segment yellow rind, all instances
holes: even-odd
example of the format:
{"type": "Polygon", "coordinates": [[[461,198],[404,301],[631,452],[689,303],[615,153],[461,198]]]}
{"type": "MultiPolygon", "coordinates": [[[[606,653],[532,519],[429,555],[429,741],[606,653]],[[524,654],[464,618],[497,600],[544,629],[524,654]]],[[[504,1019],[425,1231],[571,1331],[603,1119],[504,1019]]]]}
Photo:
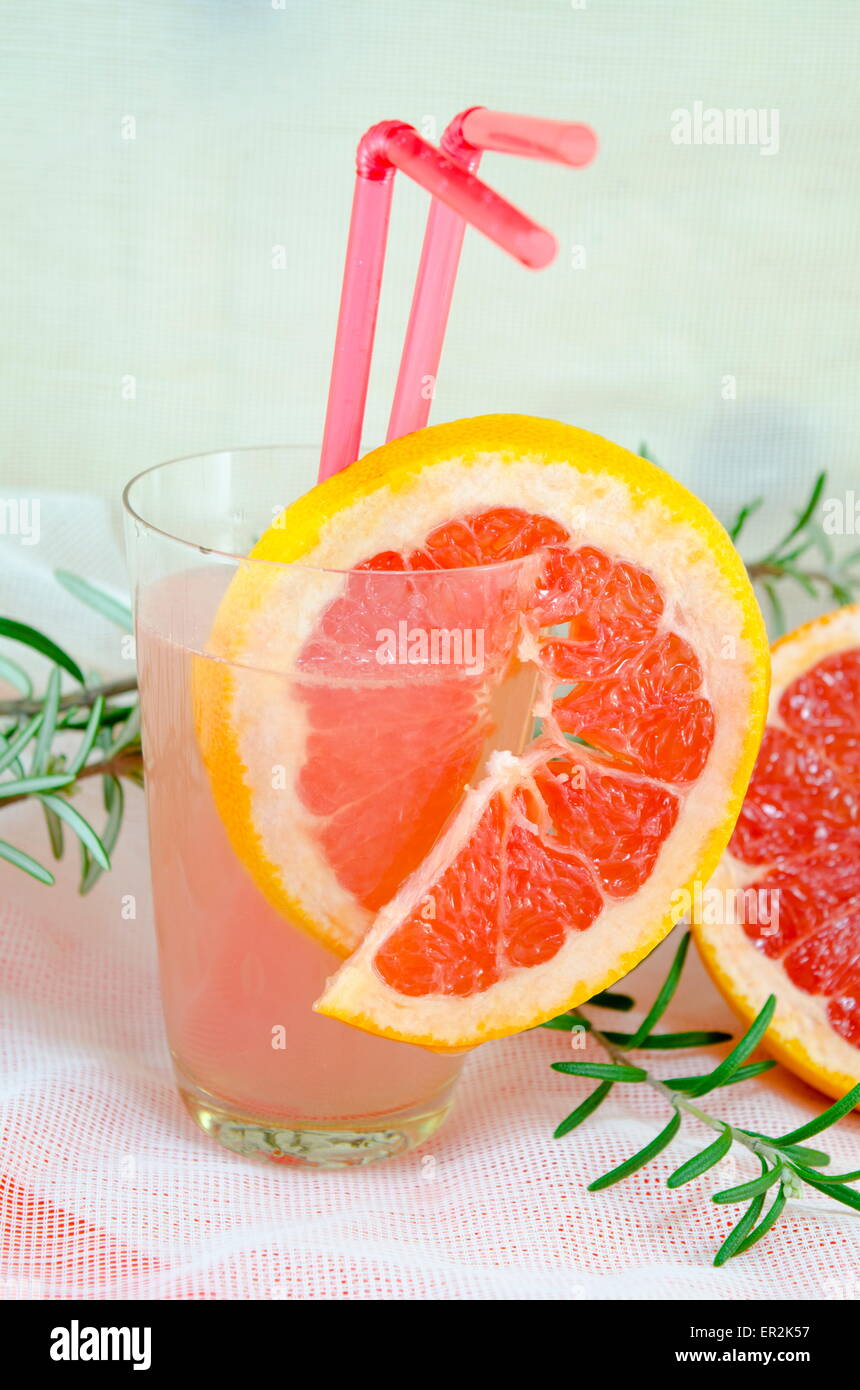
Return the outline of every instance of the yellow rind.
{"type": "Polygon", "coordinates": [[[549,1012],[540,1012],[512,1026],[478,1032],[448,1046],[441,1046],[432,1034],[409,1033],[382,1027],[369,1015],[336,1007],[337,998],[333,988],[326,991],[327,1006],[320,1000],[314,1006],[316,1012],[340,1020],[374,1035],[425,1047],[440,1054],[455,1054],[486,1042],[492,1041],[539,1026],[550,1018],[578,1006],[602,991],[608,989],[632,971],[670,932],[683,914],[670,912],[654,931],[644,949],[625,953],[620,959],[618,967],[589,981],[580,981],[571,996],[549,1012]]]}

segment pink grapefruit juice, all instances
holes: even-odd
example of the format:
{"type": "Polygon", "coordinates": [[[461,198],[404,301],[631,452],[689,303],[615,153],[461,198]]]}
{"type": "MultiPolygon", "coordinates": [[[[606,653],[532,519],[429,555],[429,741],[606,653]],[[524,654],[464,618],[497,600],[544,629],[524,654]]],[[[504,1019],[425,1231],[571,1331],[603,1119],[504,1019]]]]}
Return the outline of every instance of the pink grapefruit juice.
{"type": "Polygon", "coordinates": [[[183,585],[182,605],[187,606],[189,583],[201,590],[201,602],[212,611],[212,587],[224,587],[224,572],[202,573],[161,582],[140,597],[137,639],[152,876],[164,1010],[169,1041],[183,1096],[192,1109],[206,1107],[262,1121],[344,1127],[354,1117],[376,1117],[384,1128],[386,1115],[407,1111],[417,1116],[444,1108],[463,1060],[373,1036],[313,1013],[312,1005],[340,961],[269,905],[234,853],[216,809],[194,731],[192,663],[213,659],[171,638],[172,586],[183,585]]]}

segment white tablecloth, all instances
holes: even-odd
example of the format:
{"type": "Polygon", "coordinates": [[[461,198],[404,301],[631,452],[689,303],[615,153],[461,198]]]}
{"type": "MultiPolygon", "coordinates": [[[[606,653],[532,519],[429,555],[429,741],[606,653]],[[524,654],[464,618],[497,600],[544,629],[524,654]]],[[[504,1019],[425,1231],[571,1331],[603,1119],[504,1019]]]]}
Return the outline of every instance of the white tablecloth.
{"type": "MultiPolygon", "coordinates": [[[[620,1299],[860,1298],[860,1217],[816,1195],[792,1204],[773,1234],[752,1252],[715,1271],[710,1259],[739,1212],[710,1203],[711,1191],[757,1175],[757,1164],[746,1154],[677,1192],[665,1189],[665,1175],[705,1143],[706,1133],[687,1120],[671,1149],[627,1181],[603,1193],[589,1194],[585,1184],[647,1142],[667,1118],[664,1101],[644,1087],[619,1087],[586,1126],[557,1142],[552,1128],[595,1084],[551,1072],[549,1062],[571,1056],[569,1038],[543,1030],[484,1046],[467,1064],[454,1115],[432,1141],[411,1155],[366,1169],[322,1172],[267,1168],[224,1152],[195,1129],[176,1097],[161,1023],[150,907],[142,794],[130,788],[128,817],[111,872],[85,900],[76,897],[73,855],[61,866],[56,887],[43,887],[7,865],[0,872],[0,1297],[620,1299]],[[138,918],[124,920],[120,899],[135,894],[138,918]]],[[[58,591],[49,575],[54,564],[121,586],[122,561],[104,504],[94,499],[44,498],[41,544],[29,548],[4,538],[0,611],[37,623],[102,670],[123,670],[117,632],[58,591]]],[[[716,1112],[756,1129],[778,1133],[806,1120],[826,1102],[782,1069],[710,1099],[716,1112]]],[[[672,1028],[736,1026],[693,956],[666,1022],[672,1028]]],[[[36,807],[0,809],[1,836],[44,856],[44,830],[36,807]]],[[[826,1136],[837,1171],[860,1163],[860,1120],[854,1116],[826,1136]]],[[[647,1004],[662,977],[673,946],[666,942],[625,986],[647,1004]]],[[[672,1053],[655,1064],[666,1075],[694,1068],[706,1058],[672,1053]]],[[[594,1047],[575,1056],[602,1058],[594,1047]]]]}

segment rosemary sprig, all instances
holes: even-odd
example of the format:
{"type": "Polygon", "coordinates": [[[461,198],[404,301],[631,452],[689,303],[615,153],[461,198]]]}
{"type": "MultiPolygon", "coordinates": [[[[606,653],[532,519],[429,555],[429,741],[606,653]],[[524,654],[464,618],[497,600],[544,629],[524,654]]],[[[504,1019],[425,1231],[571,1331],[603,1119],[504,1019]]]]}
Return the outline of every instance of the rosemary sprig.
{"type": "MultiPolygon", "coordinates": [[[[829,539],[816,515],[827,480],[826,470],[817,475],[806,501],[786,532],[762,557],[745,563],[750,577],[767,598],[777,635],[782,635],[787,627],[785,609],[779,586],[785,581],[796,584],[812,598],[838,606],[852,602],[860,586],[860,552],[856,551],[837,559],[829,539]]],[[[732,540],[737,543],[749,519],[763,506],[764,499],[760,497],[740,508],[728,529],[732,540]]]]}
{"type": "MultiPolygon", "coordinates": [[[[86,894],[110,866],[110,857],[120,834],[125,806],[122,779],[142,785],[143,776],[138,703],[126,698],[138,689],[136,679],[88,683],[79,664],[50,637],[29,625],[0,617],[0,636],[29,648],[52,663],[43,696],[35,696],[29,675],[14,661],[3,656],[0,672],[20,693],[19,698],[0,701],[0,808],[33,797],[42,807],[52,858],[63,859],[67,830],[77,840],[80,857],[79,891],[86,894]],[[99,833],[71,801],[85,780],[101,777],[106,820],[99,833]],[[73,678],[77,688],[61,694],[61,672],[73,678]]],[[[60,570],[56,578],[74,595],[128,632],[131,628],[131,614],[125,606],[87,582],[60,570]]],[[[55,874],[35,857],[0,839],[0,857],[48,885],[55,883],[55,874]]]]}
{"type": "MultiPolygon", "coordinates": [[[[593,1078],[600,1084],[556,1127],[555,1138],[566,1136],[592,1115],[618,1084],[646,1084],[659,1093],[670,1107],[670,1120],[650,1143],[589,1186],[597,1192],[638,1171],[672,1143],[686,1115],[718,1134],[716,1139],[670,1174],[666,1185],[675,1189],[707,1172],[739,1144],[757,1157],[761,1175],[712,1196],[717,1204],[749,1204],[715,1256],[715,1265],[749,1249],[774,1227],[789,1197],[801,1196],[805,1185],[860,1211],[860,1194],[847,1184],[860,1180],[860,1170],[830,1176],[819,1171],[831,1161],[827,1154],[802,1142],[824,1131],[860,1102],[860,1085],[808,1124],[778,1138],[734,1126],[702,1109],[696,1101],[708,1092],[742,1082],[773,1068],[774,1061],[747,1062],[772,1017],[773,997],[722,1063],[706,1074],[661,1079],[630,1061],[629,1052],[674,1050],[725,1042],[731,1036],[717,1031],[653,1032],[677,988],[690,940],[686,934],[654,1004],[634,1032],[602,1031],[579,1008],[542,1026],[559,1032],[586,1031],[604,1050],[610,1061],[553,1063],[559,1073],[593,1078]],[[776,1195],[762,1218],[765,1198],[776,1187],[776,1195]]],[[[52,855],[58,861],[64,854],[66,829],[78,840],[81,862],[80,892],[88,893],[108,866],[123,823],[125,780],[142,786],[143,774],[136,678],[89,683],[77,662],[48,635],[15,620],[0,617],[0,636],[31,649],[52,663],[44,694],[35,696],[29,672],[5,654],[0,655],[0,678],[11,684],[19,696],[0,701],[0,807],[34,797],[42,807],[52,855]],[[97,776],[102,778],[105,823],[100,835],[70,802],[83,780],[97,776]],[[60,693],[60,672],[75,680],[76,690],[60,693]],[[70,740],[80,734],[72,752],[57,747],[58,739],[70,740]]],[[[836,565],[827,536],[813,518],[827,478],[821,473],[791,528],[764,557],[747,565],[752,580],[762,586],[778,624],[784,619],[777,585],[787,580],[797,583],[808,593],[844,604],[860,586],[860,551],[836,565]],[[805,569],[800,562],[811,549],[823,556],[823,569],[805,569]]],[[[79,577],[57,571],[57,579],[71,593],[128,632],[132,616],[126,607],[79,577]]],[[[46,884],[54,884],[54,873],[26,852],[0,839],[0,857],[46,884]]],[[[588,1003],[624,1013],[635,1006],[630,995],[605,990],[588,1003]]],[[[735,541],[763,501],[756,499],[740,509],[729,531],[735,541]]]]}
{"type": "MultiPolygon", "coordinates": [[[[811,598],[837,606],[852,603],[860,591],[860,549],[838,557],[816,514],[827,482],[827,471],[822,471],[816,476],[809,494],[786,532],[763,556],[745,562],[750,578],[766,598],[770,609],[775,636],[784,635],[787,626],[786,613],[781,588],[785,583],[798,585],[811,598]]],[[[759,496],[741,506],[727,528],[732,541],[737,544],[748,522],[764,505],[766,498],[759,496]]],[[[639,456],[655,464],[656,460],[643,440],[638,449],[639,456]]]]}
{"type": "MultiPolygon", "coordinates": [[[[672,1143],[687,1115],[719,1136],[668,1176],[667,1187],[676,1188],[703,1175],[728,1155],[734,1144],[745,1148],[757,1158],[762,1172],[755,1178],[711,1195],[717,1205],[749,1204],[715,1255],[717,1266],[751,1248],[773,1228],[789,1197],[802,1197],[804,1184],[860,1211],[860,1193],[846,1185],[860,1179],[860,1171],[829,1175],[817,1171],[831,1162],[827,1153],[806,1146],[805,1141],[823,1132],[860,1103],[860,1083],[815,1119],[789,1133],[776,1137],[735,1126],[707,1112],[695,1102],[709,1092],[736,1084],[776,1066],[774,1060],[746,1063],[765,1035],[777,1001],[771,995],[748,1030],[719,1064],[704,1074],[665,1079],[656,1078],[644,1065],[630,1062],[629,1052],[715,1044],[727,1040],[726,1033],[652,1033],[678,988],[690,940],[689,931],[682,938],[666,980],[636,1032],[623,1034],[602,1031],[578,1008],[542,1026],[557,1031],[585,1030],[603,1049],[610,1061],[555,1062],[552,1070],[568,1075],[597,1079],[601,1083],[557,1126],[553,1137],[562,1138],[585,1121],[605,1101],[616,1084],[645,1084],[660,1094],[670,1107],[669,1122],[646,1146],[589,1184],[589,1191],[600,1191],[638,1171],[672,1143]],[[766,1196],[775,1187],[777,1192],[766,1214],[760,1219],[766,1196]]],[[[633,1001],[627,997],[603,993],[588,1002],[604,1008],[629,1008],[633,1001]]]]}

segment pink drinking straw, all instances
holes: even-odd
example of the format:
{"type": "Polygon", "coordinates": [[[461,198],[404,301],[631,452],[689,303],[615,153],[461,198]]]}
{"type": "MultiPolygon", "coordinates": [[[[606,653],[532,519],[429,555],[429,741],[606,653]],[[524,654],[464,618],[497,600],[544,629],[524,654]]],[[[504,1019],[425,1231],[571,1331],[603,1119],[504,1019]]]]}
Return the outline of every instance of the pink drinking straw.
{"type": "MultiPolygon", "coordinates": [[[[430,208],[387,435],[390,440],[424,427],[428,421],[465,229],[465,220],[450,208],[435,200],[430,208]]],[[[455,117],[443,134],[440,148],[474,175],[485,149],[583,167],[593,159],[598,148],[595,134],[588,126],[500,112],[474,107],[455,117]]]]}
{"type": "Polygon", "coordinates": [[[556,239],[475,177],[468,168],[422,139],[412,127],[397,120],[374,125],[359,142],[356,159],[356,178],[319,473],[322,481],[358,458],[383,269],[395,168],[401,170],[421,185],[460,222],[465,219],[526,265],[537,269],[551,262],[556,252],[556,239]]]}

